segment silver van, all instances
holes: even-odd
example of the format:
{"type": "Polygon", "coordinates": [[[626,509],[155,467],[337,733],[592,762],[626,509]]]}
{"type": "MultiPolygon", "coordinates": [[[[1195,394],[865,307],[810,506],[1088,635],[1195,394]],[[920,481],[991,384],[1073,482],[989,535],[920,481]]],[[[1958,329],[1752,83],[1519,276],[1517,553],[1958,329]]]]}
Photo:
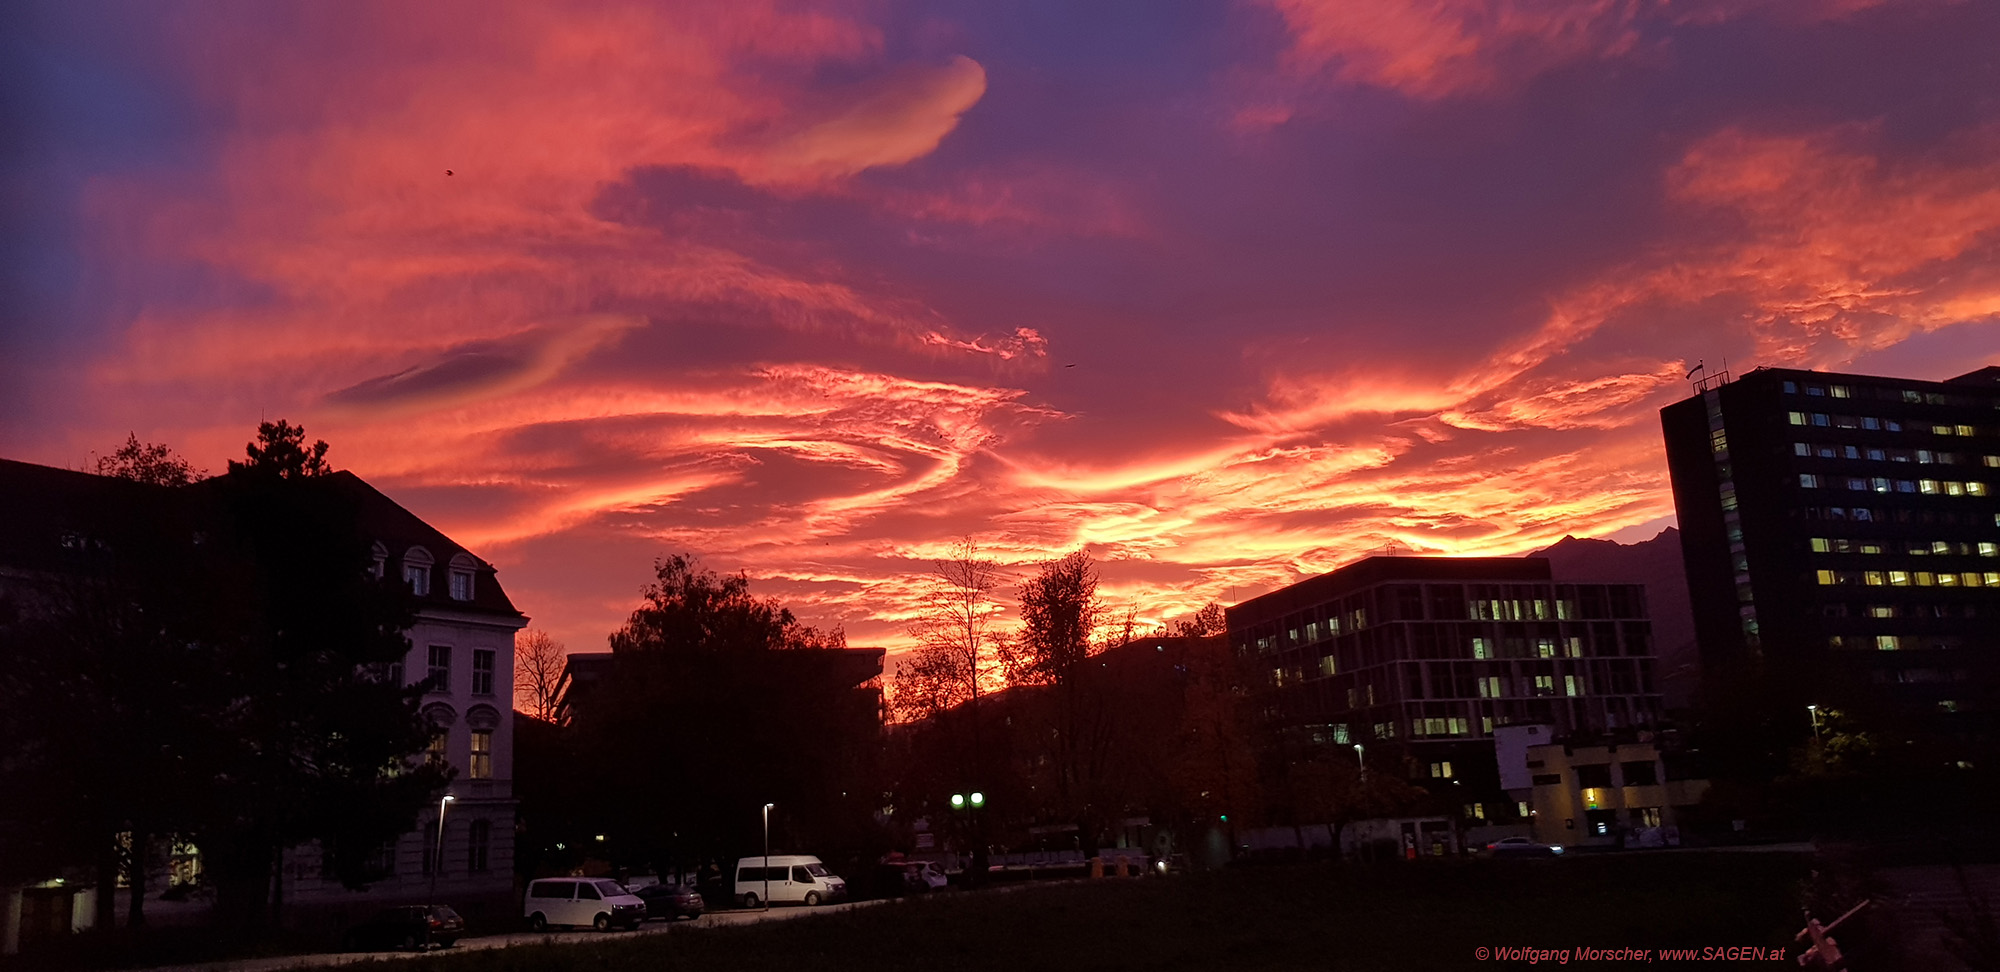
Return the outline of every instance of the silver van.
{"type": "Polygon", "coordinates": [[[529,884],[523,907],[523,916],[534,931],[542,931],[552,926],[592,927],[599,931],[607,931],[614,927],[636,928],[646,919],[645,902],[631,893],[616,881],[604,878],[538,878],[529,884]]]}
{"type": "Polygon", "coordinates": [[[847,884],[839,877],[829,872],[817,857],[806,855],[772,855],[740,858],[734,877],[734,898],[743,908],[755,908],[765,903],[800,903],[812,906],[844,898],[847,884]]]}

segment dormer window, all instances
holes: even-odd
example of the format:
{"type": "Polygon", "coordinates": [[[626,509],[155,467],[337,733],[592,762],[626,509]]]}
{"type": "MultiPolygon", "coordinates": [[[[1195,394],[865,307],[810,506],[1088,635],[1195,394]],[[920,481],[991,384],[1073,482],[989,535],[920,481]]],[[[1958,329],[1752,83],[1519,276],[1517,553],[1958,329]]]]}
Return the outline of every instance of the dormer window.
{"type": "Polygon", "coordinates": [[[474,597],[474,586],[476,563],[467,555],[462,553],[453,557],[449,571],[450,597],[457,601],[471,601],[474,597]]]}
{"type": "Polygon", "coordinates": [[[434,561],[428,551],[418,546],[409,548],[402,558],[402,577],[412,594],[420,597],[429,595],[431,572],[434,561]]]}

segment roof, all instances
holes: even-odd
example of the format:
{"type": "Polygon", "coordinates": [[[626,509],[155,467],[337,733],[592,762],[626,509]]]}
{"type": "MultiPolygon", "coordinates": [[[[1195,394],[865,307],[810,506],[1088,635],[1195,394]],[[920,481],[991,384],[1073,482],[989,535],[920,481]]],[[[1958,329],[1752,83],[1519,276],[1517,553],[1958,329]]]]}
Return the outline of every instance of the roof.
{"type": "Polygon", "coordinates": [[[1380,584],[1402,582],[1545,583],[1552,582],[1550,563],[1544,558],[1374,556],[1253,598],[1226,609],[1231,628],[1267,620],[1380,584]]]}
{"type": "MultiPolygon", "coordinates": [[[[163,531],[177,530],[190,539],[204,513],[204,481],[185,487],[166,487],[0,458],[0,540],[0,568],[53,572],[73,566],[79,552],[102,549],[115,551],[122,541],[134,538],[170,539],[163,531]]],[[[476,576],[472,602],[451,601],[448,583],[437,583],[444,575],[434,576],[429,595],[417,599],[419,605],[521,617],[497,580],[494,568],[350,472],[341,471],[326,477],[331,487],[355,501],[360,530],[383,545],[392,564],[412,546],[422,546],[432,555],[435,571],[447,570],[453,558],[461,553],[473,560],[476,576]]]]}

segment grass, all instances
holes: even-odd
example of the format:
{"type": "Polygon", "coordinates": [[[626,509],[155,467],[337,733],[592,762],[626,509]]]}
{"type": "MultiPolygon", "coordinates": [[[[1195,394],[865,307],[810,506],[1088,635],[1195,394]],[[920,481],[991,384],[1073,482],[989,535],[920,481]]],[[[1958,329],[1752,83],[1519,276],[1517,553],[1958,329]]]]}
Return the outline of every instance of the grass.
{"type": "Polygon", "coordinates": [[[579,945],[541,945],[437,956],[423,961],[422,972],[471,972],[657,969],[909,972],[1019,972],[1043,969],[1258,970],[1405,970],[1474,968],[1477,947],[1685,947],[1787,944],[1798,925],[1800,885],[1810,864],[1804,856],[1742,853],[1689,854],[1560,860],[1431,862],[1374,866],[1306,865],[1240,869],[1162,879],[1087,882],[909,901],[754,926],[681,929],[672,935],[615,939],[579,945]]]}

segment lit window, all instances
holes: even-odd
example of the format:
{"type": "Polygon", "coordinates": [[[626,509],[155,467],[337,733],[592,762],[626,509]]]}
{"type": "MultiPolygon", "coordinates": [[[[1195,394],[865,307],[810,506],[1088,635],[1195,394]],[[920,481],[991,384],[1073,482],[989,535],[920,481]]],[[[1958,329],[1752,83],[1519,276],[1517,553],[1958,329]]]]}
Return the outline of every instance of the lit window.
{"type": "Polygon", "coordinates": [[[1837,583],[1835,571],[1822,569],[1815,572],[1820,585],[1833,585],[1837,583]]]}
{"type": "Polygon", "coordinates": [[[1430,777],[1441,779],[1448,779],[1454,777],[1451,761],[1441,761],[1429,763],[1430,777]]]}
{"type": "Polygon", "coordinates": [[[1572,658],[1578,658],[1582,657],[1581,637],[1577,636],[1569,636],[1567,640],[1568,656],[1572,658]]]}
{"type": "Polygon", "coordinates": [[[473,779],[492,779],[492,755],[491,751],[492,731],[472,731],[471,736],[471,743],[469,775],[473,779]]]}
{"type": "Polygon", "coordinates": [[[1536,695],[1553,695],[1555,690],[1553,675],[1538,675],[1534,677],[1536,695]]]}
{"type": "Polygon", "coordinates": [[[1805,413],[1793,411],[1788,413],[1788,417],[1790,424],[1797,425],[1807,425],[1805,413]]]}
{"type": "Polygon", "coordinates": [[[428,746],[426,750],[426,763],[434,765],[444,765],[446,761],[446,755],[448,740],[448,730],[438,730],[433,732],[428,746]]]}
{"type": "Polygon", "coordinates": [[[1967,425],[1958,425],[1955,427],[1956,435],[1970,437],[1976,434],[1974,427],[1967,425]]]}
{"type": "Polygon", "coordinates": [[[1474,637],[1472,641],[1473,658],[1478,659],[1491,659],[1493,655],[1490,641],[1482,637],[1474,637]]]}
{"type": "Polygon", "coordinates": [[[1801,474],[1799,477],[1799,485],[1803,488],[1818,488],[1820,484],[1818,475],[1812,474],[1801,474]]]}
{"type": "Polygon", "coordinates": [[[1967,482],[1965,485],[1966,492],[1970,495],[1977,496],[1986,496],[1988,492],[1987,484],[1980,482],[1967,482]]]}
{"type": "Polygon", "coordinates": [[[1824,538],[1811,538],[1810,543],[1812,552],[1829,552],[1830,546],[1828,539],[1824,538]]]}
{"type": "Polygon", "coordinates": [[[1517,812],[1518,816],[1525,819],[1532,816],[1532,811],[1528,801],[1517,801],[1517,812]]]}
{"type": "Polygon", "coordinates": [[[1552,658],[1557,656],[1556,641],[1552,638],[1540,638],[1537,642],[1537,653],[1539,658],[1552,658]]]}
{"type": "Polygon", "coordinates": [[[1502,698],[1502,679],[1498,676],[1488,676],[1477,679],[1480,698],[1502,698]]]}
{"type": "Polygon", "coordinates": [[[1890,586],[1909,586],[1911,578],[1908,572],[1897,570],[1888,571],[1890,586]]]}
{"type": "Polygon", "coordinates": [[[1337,674],[1336,659],[1334,655],[1328,655],[1321,658],[1319,664],[1321,675],[1332,675],[1337,674]]]}
{"type": "Polygon", "coordinates": [[[1578,678],[1574,675],[1564,675],[1565,683],[1565,695],[1572,697],[1576,697],[1582,694],[1578,678]]]}
{"type": "Polygon", "coordinates": [[[1875,639],[1877,649],[1887,651],[1898,650],[1900,646],[1898,636],[1892,635],[1878,635],[1875,639]]]}
{"type": "Polygon", "coordinates": [[[1603,788],[1593,787],[1582,788],[1581,795],[1586,809],[1595,810],[1604,808],[1605,797],[1603,788]]]}

